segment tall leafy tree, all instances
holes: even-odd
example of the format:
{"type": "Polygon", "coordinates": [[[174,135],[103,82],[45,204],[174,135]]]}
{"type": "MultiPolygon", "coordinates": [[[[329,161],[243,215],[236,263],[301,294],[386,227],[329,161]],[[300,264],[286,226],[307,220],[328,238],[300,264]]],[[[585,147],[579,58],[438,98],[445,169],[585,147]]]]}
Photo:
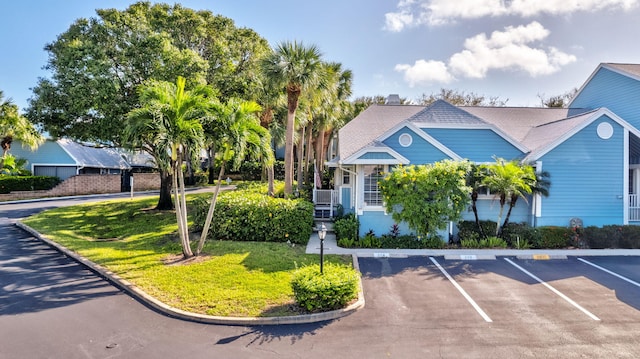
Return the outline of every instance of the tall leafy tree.
{"type": "Polygon", "coordinates": [[[505,106],[509,99],[503,100],[497,97],[488,97],[471,92],[471,93],[449,89],[441,88],[438,93],[433,93],[429,95],[423,94],[421,98],[418,100],[418,104],[423,105],[428,105],[438,100],[444,100],[456,106],[505,106]]]}
{"type": "Polygon", "coordinates": [[[129,121],[127,125],[125,135],[127,140],[149,149],[156,158],[156,162],[171,172],[174,191],[176,214],[179,236],[181,241],[183,254],[185,258],[193,256],[188,234],[187,213],[185,194],[184,179],[182,168],[183,160],[188,156],[193,156],[203,147],[204,133],[202,123],[208,114],[208,110],[211,99],[212,90],[206,86],[198,86],[190,91],[185,90],[186,79],[182,77],[178,77],[175,83],[153,81],[142,87],[140,91],[140,102],[142,107],[132,110],[128,115],[129,121]]]}
{"type": "Polygon", "coordinates": [[[208,132],[210,128],[217,128],[217,133],[209,132],[208,138],[218,143],[210,146],[217,148],[221,162],[217,183],[210,204],[196,252],[197,255],[201,253],[208,234],[215,209],[220,188],[225,170],[225,164],[230,161],[233,169],[237,169],[244,159],[261,160],[264,166],[272,166],[274,159],[273,150],[271,144],[271,137],[268,130],[261,126],[257,115],[263,109],[254,101],[243,101],[233,98],[225,103],[212,106],[208,122],[216,122],[216,126],[205,126],[208,132]]]}
{"type": "MultiPolygon", "coordinates": [[[[548,196],[551,183],[549,179],[550,175],[548,171],[535,172],[533,167],[523,164],[520,165],[526,168],[523,169],[523,180],[526,186],[528,186],[531,190],[531,195],[535,195],[548,196]],[[533,172],[533,175],[530,173],[533,172]]],[[[519,198],[522,197],[520,193],[513,192],[510,197],[509,208],[505,217],[504,223],[502,224],[502,228],[505,228],[509,222],[510,217],[512,210],[515,206],[519,198]]],[[[522,198],[526,201],[526,197],[522,198]]]]}
{"type": "Polygon", "coordinates": [[[291,195],[293,191],[294,137],[296,112],[301,93],[317,84],[322,67],[321,62],[321,53],[315,45],[307,46],[300,42],[291,42],[285,41],[277,45],[276,49],[262,60],[261,65],[263,74],[266,80],[285,90],[287,95],[287,115],[285,141],[285,195],[291,195]]]}
{"type": "MultiPolygon", "coordinates": [[[[157,4],[138,2],[121,11],[116,9],[101,9],[96,11],[97,17],[78,19],[63,33],[44,47],[50,56],[46,67],[50,72],[50,78],[40,78],[30,101],[26,116],[56,137],[65,137],[117,146],[123,145],[123,131],[128,120],[127,113],[140,105],[136,89],[149,79],[173,82],[178,75],[187,77],[190,84],[206,82],[212,85],[222,98],[234,97],[249,98],[260,85],[258,77],[258,61],[269,49],[268,43],[252,30],[236,27],[231,19],[205,11],[196,11],[177,5],[157,4]]],[[[161,172],[162,187],[157,208],[171,208],[171,177],[161,172]]]]}
{"type": "Polygon", "coordinates": [[[0,171],[3,167],[6,158],[14,140],[20,140],[23,145],[35,150],[44,140],[44,138],[34,125],[26,118],[20,115],[17,106],[9,99],[5,99],[2,91],[0,91],[0,146],[2,150],[2,155],[0,158],[0,171]]]}

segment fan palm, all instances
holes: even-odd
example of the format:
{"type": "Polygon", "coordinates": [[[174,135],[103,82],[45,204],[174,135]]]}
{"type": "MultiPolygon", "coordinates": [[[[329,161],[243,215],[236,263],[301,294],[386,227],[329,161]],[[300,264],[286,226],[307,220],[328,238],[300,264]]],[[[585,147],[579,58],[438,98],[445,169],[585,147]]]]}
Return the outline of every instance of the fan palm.
{"type": "Polygon", "coordinates": [[[295,42],[283,42],[279,44],[274,52],[264,58],[261,63],[262,72],[266,80],[274,84],[279,88],[283,87],[287,94],[287,116],[285,140],[285,194],[289,196],[292,192],[293,178],[293,153],[296,111],[301,93],[316,84],[321,70],[321,54],[316,46],[305,46],[301,43],[295,42]]]}

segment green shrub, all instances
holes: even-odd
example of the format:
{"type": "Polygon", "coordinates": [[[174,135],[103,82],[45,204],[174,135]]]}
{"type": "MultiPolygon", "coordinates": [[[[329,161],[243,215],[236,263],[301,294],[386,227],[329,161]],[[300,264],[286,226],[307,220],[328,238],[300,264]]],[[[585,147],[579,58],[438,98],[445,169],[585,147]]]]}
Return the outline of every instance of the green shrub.
{"type": "Polygon", "coordinates": [[[352,268],[341,265],[329,263],[324,263],[324,267],[323,274],[320,273],[319,265],[305,266],[295,271],[292,277],[291,284],[294,294],[295,300],[299,306],[310,312],[317,312],[340,309],[345,307],[348,303],[357,298],[358,292],[359,275],[357,271],[352,268]]]}
{"type": "Polygon", "coordinates": [[[540,248],[541,234],[538,228],[532,227],[525,223],[508,223],[508,225],[503,228],[502,237],[506,241],[508,246],[519,249],[536,248],[540,248]]]}
{"type": "Polygon", "coordinates": [[[363,248],[381,248],[382,244],[380,238],[376,237],[374,233],[370,232],[360,239],[360,247],[363,248]]]}
{"type": "Polygon", "coordinates": [[[626,225],[620,227],[620,248],[640,249],[640,226],[634,225],[626,225]]]}
{"type": "Polygon", "coordinates": [[[435,235],[431,235],[427,237],[420,239],[421,247],[421,248],[434,249],[439,249],[444,248],[445,244],[441,236],[435,235]]]}
{"type": "MultiPolygon", "coordinates": [[[[250,191],[222,192],[218,199],[211,227],[210,235],[212,239],[224,239],[240,241],[289,242],[298,244],[306,244],[312,232],[314,207],[312,203],[302,200],[289,200],[270,197],[266,195],[250,191]]],[[[195,228],[203,228],[210,202],[208,199],[195,199],[193,203],[193,219],[195,228]]]]}
{"type": "Polygon", "coordinates": [[[479,248],[480,246],[478,238],[473,238],[471,235],[469,238],[463,239],[460,240],[460,246],[463,248],[479,248]]]}
{"type": "MultiPolygon", "coordinates": [[[[482,237],[481,233],[475,221],[462,221],[458,223],[458,237],[460,240],[472,238],[479,238],[482,237]],[[472,234],[478,235],[476,237],[472,234]]],[[[496,227],[497,227],[496,222],[488,220],[479,222],[483,230],[485,236],[490,236],[495,235],[496,227]]]]}
{"type": "Polygon", "coordinates": [[[355,242],[358,241],[359,234],[359,221],[356,217],[354,213],[344,215],[344,216],[336,220],[333,225],[335,234],[337,240],[339,244],[342,239],[347,241],[351,241],[355,242]]]}
{"type": "Polygon", "coordinates": [[[539,227],[540,235],[541,235],[540,242],[540,248],[547,248],[551,249],[556,248],[564,248],[571,244],[571,242],[573,235],[573,230],[567,227],[553,226],[547,226],[543,227],[539,227]]]}
{"type": "Polygon", "coordinates": [[[6,194],[15,191],[49,190],[57,185],[61,182],[58,177],[40,176],[0,176],[0,193],[6,194]]]}
{"type": "Polygon", "coordinates": [[[482,248],[505,248],[507,247],[507,243],[504,239],[493,236],[492,236],[485,239],[481,239],[479,243],[481,249],[482,248]]]}

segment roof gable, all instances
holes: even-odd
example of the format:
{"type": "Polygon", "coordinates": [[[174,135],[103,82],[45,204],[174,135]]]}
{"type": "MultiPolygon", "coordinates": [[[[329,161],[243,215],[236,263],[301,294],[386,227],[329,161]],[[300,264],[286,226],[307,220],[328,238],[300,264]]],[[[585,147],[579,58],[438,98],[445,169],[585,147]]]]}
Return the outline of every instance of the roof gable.
{"type": "Polygon", "coordinates": [[[443,100],[438,100],[409,118],[408,121],[419,124],[444,124],[451,125],[455,124],[460,125],[481,125],[486,124],[486,122],[470,113],[443,100]]]}

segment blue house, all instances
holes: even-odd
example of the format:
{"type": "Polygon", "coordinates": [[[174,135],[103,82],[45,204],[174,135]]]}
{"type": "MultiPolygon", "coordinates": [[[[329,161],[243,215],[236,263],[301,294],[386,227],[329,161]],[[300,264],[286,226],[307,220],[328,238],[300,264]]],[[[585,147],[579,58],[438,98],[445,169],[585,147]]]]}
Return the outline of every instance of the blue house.
{"type": "MultiPolygon", "coordinates": [[[[577,93],[568,108],[476,107],[458,107],[441,100],[427,106],[402,105],[397,101],[389,101],[384,105],[372,105],[343,127],[338,133],[336,157],[327,163],[336,169],[335,188],[331,193],[332,203],[340,203],[347,212],[355,212],[360,221],[361,235],[371,229],[377,234],[388,233],[394,222],[390,213],[386,213],[377,182],[394,166],[431,163],[446,159],[458,160],[467,159],[478,164],[494,162],[494,156],[530,164],[538,171],[548,171],[552,183],[549,197],[534,196],[526,201],[518,201],[511,216],[511,222],[526,222],[533,226],[568,226],[572,219],[580,218],[585,226],[616,224],[640,224],[640,65],[606,63],[599,66],[577,93]]],[[[489,193],[479,196],[478,210],[482,219],[496,220],[500,205],[489,193]]],[[[473,213],[463,213],[464,219],[473,220],[473,213]]]]}

